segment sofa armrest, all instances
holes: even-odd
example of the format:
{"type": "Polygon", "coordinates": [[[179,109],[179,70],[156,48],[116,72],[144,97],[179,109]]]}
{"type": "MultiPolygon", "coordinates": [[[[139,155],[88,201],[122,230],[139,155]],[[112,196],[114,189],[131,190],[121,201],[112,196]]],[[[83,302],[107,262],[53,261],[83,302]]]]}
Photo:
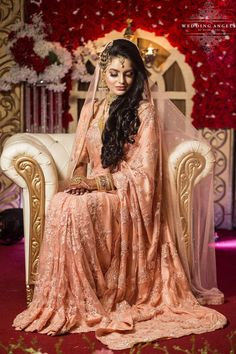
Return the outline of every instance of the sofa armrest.
{"type": "Polygon", "coordinates": [[[45,191],[44,196],[47,204],[58,188],[58,176],[56,167],[52,155],[42,142],[35,135],[24,133],[14,135],[8,139],[4,145],[1,157],[1,168],[4,173],[8,177],[24,190],[33,188],[39,191],[39,183],[43,183],[42,187],[45,191]]]}
{"type": "Polygon", "coordinates": [[[213,172],[215,160],[211,147],[206,142],[191,140],[179,144],[171,154],[168,162],[169,168],[173,174],[175,187],[177,195],[182,227],[185,246],[189,262],[191,265],[192,255],[191,247],[192,243],[192,207],[194,188],[200,181],[213,172]]]}
{"type": "Polygon", "coordinates": [[[53,195],[57,192],[58,186],[58,175],[54,160],[50,152],[41,141],[37,139],[35,135],[24,133],[22,134],[17,134],[9,138],[4,145],[3,151],[1,157],[1,168],[4,173],[19,186],[23,189],[24,228],[25,244],[25,262],[26,278],[27,300],[30,301],[32,294],[32,290],[36,275],[38,262],[38,257],[43,233],[45,213],[46,207],[53,195]]]}

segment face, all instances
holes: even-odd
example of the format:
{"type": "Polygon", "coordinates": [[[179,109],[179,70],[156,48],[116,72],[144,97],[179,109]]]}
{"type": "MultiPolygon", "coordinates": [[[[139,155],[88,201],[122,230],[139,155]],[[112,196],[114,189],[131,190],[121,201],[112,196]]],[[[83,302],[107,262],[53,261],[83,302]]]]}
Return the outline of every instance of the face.
{"type": "Polygon", "coordinates": [[[134,80],[134,69],[133,71],[131,60],[123,57],[114,57],[111,61],[107,67],[105,71],[105,80],[107,85],[110,92],[110,93],[115,95],[120,96],[126,93],[130,88],[131,87],[134,80]]]}

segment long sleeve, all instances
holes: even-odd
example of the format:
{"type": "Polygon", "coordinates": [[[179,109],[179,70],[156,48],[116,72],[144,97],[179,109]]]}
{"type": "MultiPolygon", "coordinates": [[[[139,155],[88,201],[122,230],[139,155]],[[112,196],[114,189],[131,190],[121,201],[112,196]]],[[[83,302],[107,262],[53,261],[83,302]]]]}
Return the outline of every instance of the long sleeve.
{"type": "Polygon", "coordinates": [[[87,176],[87,166],[89,162],[89,157],[86,144],[84,144],[84,145],[79,162],[77,164],[73,173],[73,176],[87,176]]]}

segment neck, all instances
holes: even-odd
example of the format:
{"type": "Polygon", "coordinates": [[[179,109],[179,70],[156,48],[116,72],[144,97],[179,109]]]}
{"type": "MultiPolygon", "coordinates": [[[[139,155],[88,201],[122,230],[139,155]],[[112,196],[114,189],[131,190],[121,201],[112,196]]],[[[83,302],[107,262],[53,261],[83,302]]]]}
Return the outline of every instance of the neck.
{"type": "Polygon", "coordinates": [[[110,93],[109,93],[106,98],[106,101],[109,106],[114,102],[112,101],[115,101],[116,100],[118,96],[114,94],[110,93]]]}

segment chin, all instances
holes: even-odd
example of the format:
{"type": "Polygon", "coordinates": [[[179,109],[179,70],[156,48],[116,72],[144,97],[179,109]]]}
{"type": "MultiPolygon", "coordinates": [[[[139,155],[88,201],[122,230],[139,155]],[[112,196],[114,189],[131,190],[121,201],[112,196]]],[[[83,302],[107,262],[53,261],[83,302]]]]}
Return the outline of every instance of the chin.
{"type": "Polygon", "coordinates": [[[116,94],[117,96],[121,96],[125,94],[127,92],[125,91],[121,92],[117,92],[116,94]]]}
{"type": "Polygon", "coordinates": [[[118,96],[120,96],[124,95],[127,91],[128,90],[123,91],[119,91],[118,90],[114,91],[114,94],[118,96]]]}

